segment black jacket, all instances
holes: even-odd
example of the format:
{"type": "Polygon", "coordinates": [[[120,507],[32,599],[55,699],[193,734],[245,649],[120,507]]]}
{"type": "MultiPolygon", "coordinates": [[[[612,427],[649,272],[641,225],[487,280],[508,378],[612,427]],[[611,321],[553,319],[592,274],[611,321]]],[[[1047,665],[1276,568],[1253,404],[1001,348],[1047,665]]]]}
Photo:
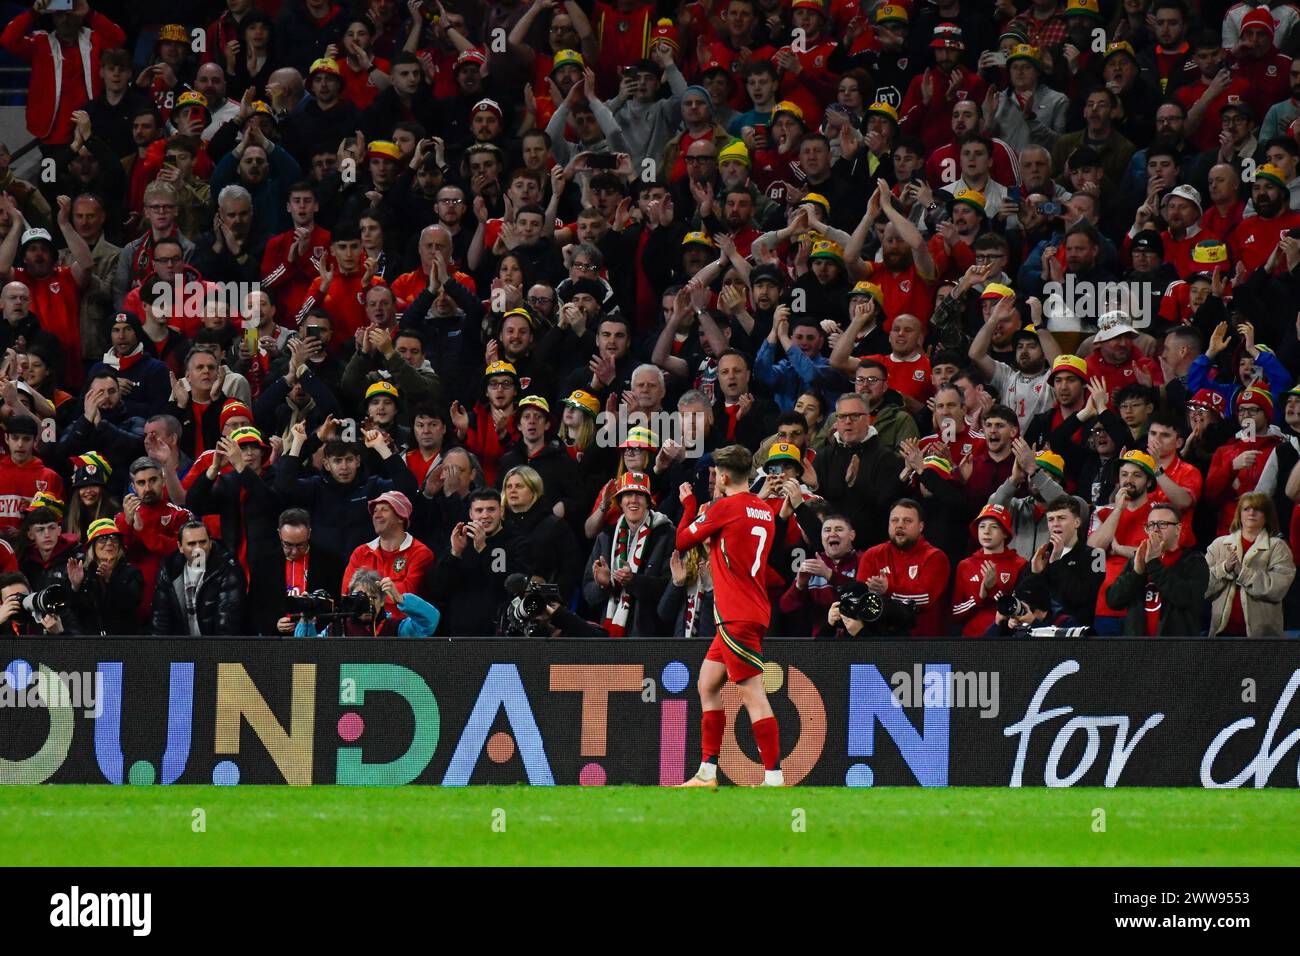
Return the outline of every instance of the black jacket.
{"type": "MultiPolygon", "coordinates": [[[[669,635],[671,629],[660,619],[659,604],[665,590],[671,583],[669,561],[674,550],[676,531],[672,523],[666,521],[653,529],[645,543],[640,567],[626,587],[632,596],[631,608],[626,625],[626,634],[631,637],[652,637],[669,635]]],[[[611,588],[602,588],[595,580],[592,569],[594,562],[602,556],[609,565],[613,547],[613,528],[606,528],[597,538],[587,561],[583,577],[583,595],[595,619],[604,621],[608,601],[616,585],[611,581],[611,588]]]]}
{"type": "Polygon", "coordinates": [[[475,295],[457,281],[451,278],[443,287],[460,309],[460,314],[446,318],[432,318],[431,313],[434,297],[426,287],[412,302],[402,315],[400,326],[420,331],[423,335],[426,356],[442,384],[444,400],[472,401],[479,386],[479,371],[483,366],[483,347],[479,330],[483,315],[482,304],[475,295]]]}
{"type": "MultiPolygon", "coordinates": [[[[196,615],[202,636],[231,636],[243,633],[246,590],[244,573],[229,551],[219,541],[213,541],[204,574],[199,583],[195,599],[196,615]]],[[[168,556],[160,566],[154,595],[152,626],[154,636],[189,636],[189,628],[184,591],[185,556],[177,552],[168,556]]]]}
{"type": "Polygon", "coordinates": [[[1081,625],[1093,624],[1097,595],[1105,577],[1105,556],[1100,550],[1088,547],[1086,543],[1086,527],[1084,527],[1075,546],[1057,561],[1049,563],[1042,575],[1047,582],[1052,602],[1053,621],[1065,614],[1081,625]]]}
{"type": "MultiPolygon", "coordinates": [[[[277,462],[274,488],[284,505],[304,507],[312,514],[313,546],[346,563],[355,547],[375,536],[367,503],[390,489],[400,491],[412,500],[418,494],[414,477],[401,455],[394,454],[383,462],[386,472],[382,475],[367,475],[363,470],[351,484],[344,486],[325,474],[301,477],[302,458],[286,454],[277,462]]],[[[309,457],[314,438],[310,437],[301,454],[309,457]]]]}
{"type": "Polygon", "coordinates": [[[500,612],[507,599],[505,580],[511,573],[531,574],[533,564],[530,542],[505,526],[489,539],[483,552],[478,552],[471,542],[459,558],[449,551],[434,564],[429,586],[436,605],[443,612],[437,631],[437,636],[494,636],[500,612]]]}
{"type": "Polygon", "coordinates": [[[73,602],[80,624],[81,633],[108,636],[135,635],[141,630],[137,611],[145,588],[142,573],[122,557],[116,563],[107,582],[103,582],[93,565],[87,562],[82,586],[74,593],[73,602]]]}
{"type": "Polygon", "coordinates": [[[129,466],[134,459],[144,454],[143,435],[145,418],[128,416],[124,406],[119,407],[101,418],[98,424],[93,425],[81,414],[75,417],[60,437],[54,455],[46,456],[49,460],[64,461],[72,456],[95,450],[105,457],[113,471],[109,486],[114,494],[120,496],[127,487],[129,466]]]}
{"type": "MultiPolygon", "coordinates": [[[[273,555],[266,549],[259,549],[257,556],[250,553],[249,615],[251,629],[255,634],[271,636],[279,634],[276,622],[288,613],[285,574],[286,565],[283,553],[277,544],[273,555]]],[[[336,598],[345,568],[344,564],[324,550],[312,548],[308,557],[306,591],[324,590],[336,598]]],[[[273,533],[278,534],[278,529],[273,529],[273,533]]]]}
{"type": "Polygon", "coordinates": [[[885,540],[888,512],[893,503],[904,494],[905,488],[899,480],[903,460],[893,451],[882,444],[873,428],[864,441],[854,446],[844,446],[836,434],[814,460],[814,468],[818,481],[817,492],[830,503],[832,508],[848,517],[856,532],[856,546],[864,550],[885,540]],[[858,472],[851,486],[846,479],[851,459],[859,458],[858,472]]]}
{"type": "Polygon", "coordinates": [[[1209,584],[1209,571],[1205,556],[1197,551],[1185,550],[1173,565],[1167,567],[1158,560],[1147,561],[1147,575],[1137,575],[1131,557],[1119,577],[1106,589],[1106,605],[1115,610],[1127,610],[1123,630],[1124,636],[1196,636],[1202,633],[1205,603],[1209,584]],[[1161,606],[1156,633],[1152,635],[1147,622],[1146,600],[1148,593],[1154,590],[1159,592],[1161,606]]]}
{"type": "Polygon", "coordinates": [[[187,490],[186,505],[195,515],[218,515],[220,519],[221,541],[233,554],[238,554],[246,541],[250,571],[255,557],[266,559],[282,554],[278,542],[278,518],[281,508],[279,498],[271,488],[271,473],[256,474],[248,467],[239,472],[231,471],[212,480],[205,469],[187,490]]]}
{"type": "Polygon", "coordinates": [[[503,525],[528,541],[533,560],[532,573],[558,585],[563,602],[567,604],[578,584],[580,577],[580,556],[576,540],[568,523],[556,517],[544,503],[538,502],[526,512],[518,513],[506,510],[503,525]]]}
{"type": "Polygon", "coordinates": [[[540,504],[548,513],[556,502],[564,502],[566,519],[580,512],[584,520],[592,503],[586,498],[580,477],[579,465],[557,439],[550,439],[536,456],[530,458],[521,442],[516,443],[503,453],[498,464],[498,481],[503,483],[505,474],[513,467],[526,465],[536,470],[543,480],[544,496],[540,504]]]}

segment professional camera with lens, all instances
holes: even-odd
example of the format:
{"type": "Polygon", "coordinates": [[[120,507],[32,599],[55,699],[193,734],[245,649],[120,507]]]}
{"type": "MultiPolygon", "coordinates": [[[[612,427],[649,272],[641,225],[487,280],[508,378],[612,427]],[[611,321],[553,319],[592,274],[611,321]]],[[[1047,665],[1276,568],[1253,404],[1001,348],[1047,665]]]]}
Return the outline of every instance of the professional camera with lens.
{"type": "Polygon", "coordinates": [[[547,636],[551,633],[549,606],[561,600],[558,584],[532,582],[520,574],[512,574],[506,579],[505,586],[507,593],[513,596],[502,611],[497,633],[503,636],[547,636]]]}
{"type": "Polygon", "coordinates": [[[1019,619],[1029,617],[1033,612],[1031,607],[1023,600],[1014,593],[1007,593],[998,598],[996,602],[996,612],[1008,619],[1014,618],[1019,619]]]}
{"type": "Polygon", "coordinates": [[[39,621],[44,615],[59,615],[67,605],[67,594],[65,586],[60,583],[54,583],[40,590],[24,596],[22,600],[22,608],[39,621]]]}
{"type": "Polygon", "coordinates": [[[373,610],[370,600],[364,593],[347,594],[336,600],[325,590],[317,590],[309,593],[289,596],[286,601],[287,612],[311,619],[325,620],[336,619],[349,619],[358,620],[373,610]]]}
{"type": "Polygon", "coordinates": [[[861,622],[864,626],[856,637],[901,637],[909,635],[915,625],[916,609],[911,602],[894,600],[884,595],[874,593],[862,582],[854,582],[839,592],[839,610],[842,617],[861,622]]]}

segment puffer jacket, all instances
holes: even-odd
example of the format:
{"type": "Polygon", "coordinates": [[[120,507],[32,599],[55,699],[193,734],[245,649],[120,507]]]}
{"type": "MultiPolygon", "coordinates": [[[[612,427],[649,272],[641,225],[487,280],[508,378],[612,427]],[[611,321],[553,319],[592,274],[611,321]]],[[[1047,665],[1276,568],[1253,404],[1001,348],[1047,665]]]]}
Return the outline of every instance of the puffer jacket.
{"type": "MultiPolygon", "coordinates": [[[[200,633],[204,636],[229,636],[243,633],[246,586],[244,573],[229,551],[220,542],[214,541],[208,556],[204,574],[198,586],[195,602],[200,633]]],[[[184,579],[185,557],[179,551],[169,556],[160,567],[153,602],[153,635],[158,636],[190,636],[184,594],[184,579]]]]}

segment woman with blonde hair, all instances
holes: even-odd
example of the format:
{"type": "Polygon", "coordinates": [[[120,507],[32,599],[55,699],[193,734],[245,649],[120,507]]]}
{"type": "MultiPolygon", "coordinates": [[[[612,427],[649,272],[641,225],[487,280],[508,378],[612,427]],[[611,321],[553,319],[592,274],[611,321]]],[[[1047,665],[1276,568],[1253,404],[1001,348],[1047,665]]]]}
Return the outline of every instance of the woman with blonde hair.
{"type": "Polygon", "coordinates": [[[550,509],[539,504],[545,495],[544,480],[537,470],[527,465],[519,465],[507,471],[502,482],[504,508],[502,524],[504,528],[529,541],[534,560],[531,567],[533,574],[559,586],[562,598],[567,604],[580,580],[581,558],[572,529],[566,521],[555,516],[550,509]]]}
{"type": "Polygon", "coordinates": [[[1213,601],[1209,632],[1210,636],[1241,637],[1280,637],[1283,633],[1282,601],[1293,581],[1296,571],[1293,557],[1287,544],[1278,537],[1279,523],[1271,497],[1263,492],[1251,492],[1241,496],[1229,532],[1212,542],[1206,554],[1210,575],[1208,597],[1213,601]]]}

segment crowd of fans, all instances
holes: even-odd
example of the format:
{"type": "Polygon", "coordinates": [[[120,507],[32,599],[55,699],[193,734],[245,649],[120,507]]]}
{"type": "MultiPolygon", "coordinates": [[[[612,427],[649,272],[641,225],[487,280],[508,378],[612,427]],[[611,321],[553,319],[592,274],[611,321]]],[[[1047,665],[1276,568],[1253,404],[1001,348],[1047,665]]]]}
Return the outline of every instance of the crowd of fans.
{"type": "Polygon", "coordinates": [[[26,110],[33,173],[15,176],[21,142],[0,146],[0,425],[0,626],[16,633],[488,635],[544,581],[542,618],[553,632],[636,637],[713,635],[710,565],[726,554],[674,548],[684,502],[710,501],[715,449],[743,445],[780,531],[761,576],[773,600],[772,633],[821,637],[1023,635],[1030,626],[1089,627],[1098,635],[1274,636],[1300,627],[1294,556],[1300,536],[1300,60],[1300,13],[1294,5],[1185,0],[697,0],[656,5],[635,0],[369,0],[190,0],[176,4],[39,0],[4,26],[0,49],[31,68],[26,110]]]}

